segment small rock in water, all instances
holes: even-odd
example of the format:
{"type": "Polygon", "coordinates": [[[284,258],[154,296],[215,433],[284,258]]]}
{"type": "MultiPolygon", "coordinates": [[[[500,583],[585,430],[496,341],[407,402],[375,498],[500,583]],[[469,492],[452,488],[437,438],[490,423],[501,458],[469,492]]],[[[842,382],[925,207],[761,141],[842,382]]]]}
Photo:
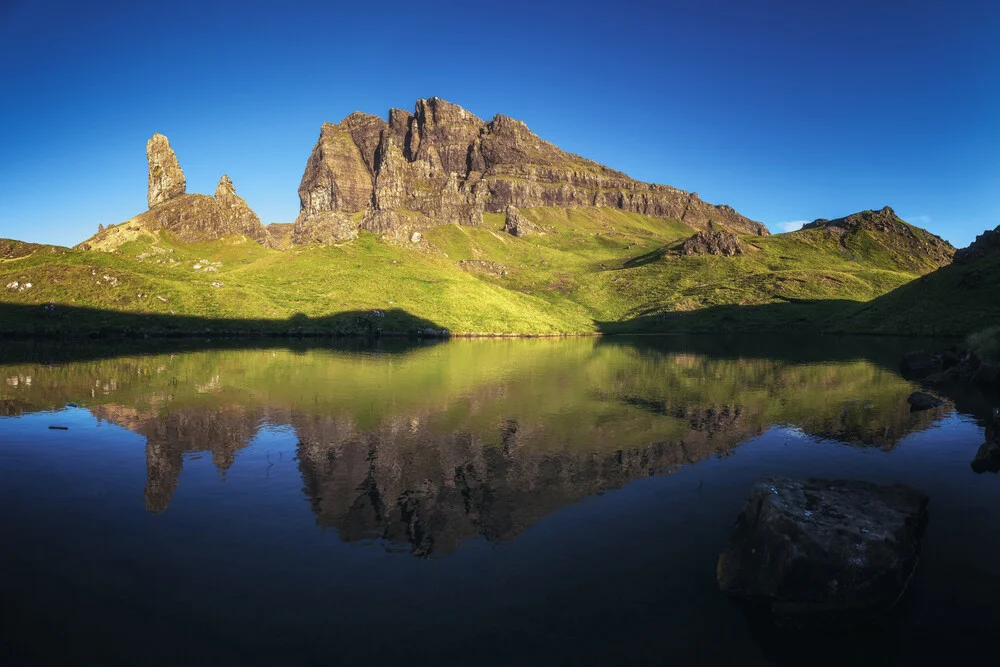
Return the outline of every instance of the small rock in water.
{"type": "Polygon", "coordinates": [[[923,392],[914,392],[907,398],[907,402],[911,405],[911,411],[920,411],[934,408],[946,404],[942,400],[930,394],[923,392]]]}
{"type": "Polygon", "coordinates": [[[65,431],[68,430],[68,427],[64,426],[49,425],[51,426],[47,427],[51,430],[61,430],[65,431]]]}
{"type": "Polygon", "coordinates": [[[926,521],[928,496],[905,485],[881,486],[862,481],[840,480],[796,480],[779,477],[765,477],[751,491],[728,544],[718,559],[717,576],[721,590],[762,610],[777,626],[850,625],[863,622],[892,608],[906,589],[918,563],[919,543],[926,521]]]}

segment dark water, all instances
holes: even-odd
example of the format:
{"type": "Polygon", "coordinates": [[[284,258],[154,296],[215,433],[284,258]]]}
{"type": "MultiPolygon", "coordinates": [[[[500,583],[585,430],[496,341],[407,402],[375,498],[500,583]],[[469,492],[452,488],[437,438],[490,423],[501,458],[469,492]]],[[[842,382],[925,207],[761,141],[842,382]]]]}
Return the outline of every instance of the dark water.
{"type": "Polygon", "coordinates": [[[992,649],[1000,617],[1000,478],[970,469],[993,399],[965,389],[951,391],[949,407],[911,414],[905,398],[916,386],[894,371],[905,342],[839,339],[751,341],[642,339],[462,341],[433,345],[187,349],[31,348],[5,345],[0,354],[0,514],[0,664],[188,665],[577,664],[960,664],[992,649]],[[816,637],[777,636],[751,622],[716,589],[715,561],[750,486],[764,473],[906,482],[929,493],[931,517],[918,574],[901,606],[877,627],[816,637]]]}

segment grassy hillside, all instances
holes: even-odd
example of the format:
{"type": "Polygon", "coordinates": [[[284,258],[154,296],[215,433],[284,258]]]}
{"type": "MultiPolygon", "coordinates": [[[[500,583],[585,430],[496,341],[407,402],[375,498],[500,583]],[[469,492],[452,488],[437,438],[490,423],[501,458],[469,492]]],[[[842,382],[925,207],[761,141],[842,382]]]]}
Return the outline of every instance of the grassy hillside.
{"type": "Polygon", "coordinates": [[[829,328],[841,312],[885,294],[938,267],[935,261],[901,250],[894,234],[862,229],[851,231],[818,228],[767,237],[747,236],[742,239],[744,254],[733,257],[680,255],[677,247],[695,231],[682,223],[608,209],[523,209],[522,214],[545,232],[519,238],[501,232],[503,216],[486,214],[484,227],[444,225],[427,230],[419,243],[394,245],[366,232],[354,241],[332,246],[292,246],[282,250],[266,248],[240,235],[200,244],[184,244],[165,231],[123,234],[116,249],[103,251],[32,246],[0,256],[0,309],[6,309],[0,329],[9,334],[100,332],[127,328],[145,333],[227,331],[363,333],[374,326],[384,331],[407,332],[424,325],[457,333],[558,334],[653,330],[704,330],[719,326],[829,328]],[[734,319],[729,308],[742,313],[734,319]]]}
{"type": "Polygon", "coordinates": [[[907,284],[858,308],[844,319],[843,328],[847,330],[882,332],[907,331],[914,334],[961,335],[972,333],[1000,324],[1000,253],[991,253],[972,263],[949,265],[907,284]]]}

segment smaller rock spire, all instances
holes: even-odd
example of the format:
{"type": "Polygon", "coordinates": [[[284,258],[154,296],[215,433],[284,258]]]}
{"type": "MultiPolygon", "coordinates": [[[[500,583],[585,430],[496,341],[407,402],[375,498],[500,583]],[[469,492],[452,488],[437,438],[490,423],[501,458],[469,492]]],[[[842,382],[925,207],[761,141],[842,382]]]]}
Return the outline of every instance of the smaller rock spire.
{"type": "Polygon", "coordinates": [[[147,158],[149,167],[147,200],[150,208],[178,196],[185,194],[186,186],[186,181],[175,153],[170,146],[167,137],[158,133],[154,133],[147,143],[146,148],[147,158]]]}
{"type": "Polygon", "coordinates": [[[228,175],[224,174],[220,179],[215,192],[215,198],[218,199],[227,197],[227,196],[236,194],[234,185],[228,175]]]}

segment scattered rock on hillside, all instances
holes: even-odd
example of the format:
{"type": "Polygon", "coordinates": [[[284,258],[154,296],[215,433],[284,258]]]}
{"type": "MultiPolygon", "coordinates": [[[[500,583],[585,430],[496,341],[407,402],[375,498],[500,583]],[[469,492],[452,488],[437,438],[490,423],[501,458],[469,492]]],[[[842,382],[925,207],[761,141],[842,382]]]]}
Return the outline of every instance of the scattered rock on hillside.
{"type": "Polygon", "coordinates": [[[358,236],[358,224],[345,214],[331,211],[326,211],[307,216],[300,216],[294,224],[292,238],[294,244],[322,243],[329,244],[352,240],[358,236]]]}
{"type": "Polygon", "coordinates": [[[860,623],[892,608],[905,591],[918,562],[919,544],[926,521],[927,495],[903,485],[881,486],[862,481],[795,480],[781,477],[765,477],[751,491],[728,544],[718,560],[717,577],[722,592],[760,606],[778,626],[845,625],[860,623]]]}
{"type": "Polygon", "coordinates": [[[711,230],[698,232],[683,242],[680,248],[680,255],[708,255],[733,256],[743,253],[743,247],[737,234],[723,230],[711,230]]]}
{"type": "Polygon", "coordinates": [[[528,221],[515,206],[511,205],[506,208],[506,217],[503,231],[508,233],[516,237],[522,237],[538,231],[537,227],[528,221]]]}
{"type": "Polygon", "coordinates": [[[176,155],[170,145],[167,137],[158,133],[154,133],[147,143],[146,150],[149,168],[148,183],[148,203],[149,209],[175,197],[185,194],[186,181],[176,155]]]}

